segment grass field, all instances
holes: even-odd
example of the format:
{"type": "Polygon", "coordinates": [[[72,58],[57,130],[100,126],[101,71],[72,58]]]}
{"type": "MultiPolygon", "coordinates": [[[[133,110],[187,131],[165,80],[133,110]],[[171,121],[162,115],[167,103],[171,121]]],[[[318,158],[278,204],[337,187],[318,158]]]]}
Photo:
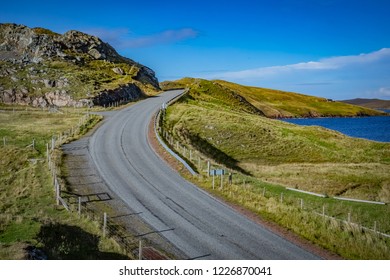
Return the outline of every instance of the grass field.
{"type": "MultiPolygon", "coordinates": [[[[211,180],[203,177],[196,183],[229,200],[243,206],[292,230],[309,240],[333,251],[346,258],[379,259],[390,259],[390,241],[366,232],[332,220],[326,221],[312,213],[317,212],[321,213],[324,206],[328,215],[347,221],[349,215],[352,220],[371,229],[374,223],[381,224],[381,232],[390,233],[390,225],[388,217],[390,212],[389,205],[377,205],[338,201],[330,198],[322,198],[286,191],[285,186],[303,190],[312,191],[330,196],[340,196],[387,202],[390,202],[390,144],[352,138],[331,130],[318,127],[303,127],[267,118],[250,103],[236,91],[228,92],[208,81],[198,80],[187,80],[185,86],[190,89],[187,95],[168,108],[163,129],[190,149],[197,150],[205,157],[211,158],[215,163],[232,169],[239,181],[245,180],[252,183],[243,188],[242,184],[235,184],[229,189],[217,190],[210,190],[211,180]],[[298,205],[302,198],[305,202],[305,209],[311,211],[302,211],[298,205]],[[285,196],[284,203],[278,203],[282,192],[285,196]],[[261,196],[265,187],[268,198],[261,196]],[[217,86],[217,93],[212,90],[217,86]]],[[[335,102],[326,102],[330,106],[335,102]]]]}
{"type": "Polygon", "coordinates": [[[254,115],[221,111],[194,105],[180,103],[168,109],[167,129],[178,138],[220,162],[229,165],[233,168],[238,168],[266,181],[287,185],[291,187],[332,195],[338,195],[386,202],[390,202],[390,167],[389,163],[390,155],[390,144],[374,142],[348,137],[339,133],[317,127],[302,127],[254,115]]]}
{"type": "MultiPolygon", "coordinates": [[[[50,259],[122,259],[127,258],[116,243],[108,238],[101,238],[101,231],[98,224],[85,218],[79,218],[76,213],[68,212],[61,206],[56,206],[51,176],[47,166],[46,155],[46,145],[52,137],[79,124],[81,113],[50,113],[35,109],[13,111],[8,107],[0,108],[0,163],[0,259],[21,259],[26,258],[26,246],[33,246],[42,249],[50,259]],[[34,149],[30,146],[35,138],[35,145],[34,149]]],[[[99,117],[93,116],[88,123],[81,125],[80,135],[84,133],[98,121],[99,117]]],[[[60,156],[60,152],[56,151],[57,155],[60,156]]]]}
{"type": "Polygon", "coordinates": [[[339,102],[335,102],[322,98],[295,93],[263,88],[245,86],[220,80],[209,81],[200,79],[185,78],[175,81],[161,83],[161,87],[166,90],[168,89],[188,87],[191,88],[191,95],[196,99],[196,103],[209,107],[216,106],[220,109],[225,109],[244,112],[255,113],[266,116],[270,118],[293,117],[312,117],[351,116],[374,115],[381,115],[383,112],[339,102]]]}

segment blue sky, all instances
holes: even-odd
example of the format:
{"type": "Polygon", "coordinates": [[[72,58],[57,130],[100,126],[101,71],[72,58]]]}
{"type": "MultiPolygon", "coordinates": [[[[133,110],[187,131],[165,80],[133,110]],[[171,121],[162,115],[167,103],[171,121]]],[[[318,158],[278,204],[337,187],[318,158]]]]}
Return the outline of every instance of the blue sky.
{"type": "Polygon", "coordinates": [[[60,33],[73,29],[97,35],[115,47],[120,53],[154,69],[160,81],[176,79],[187,76],[214,79],[224,79],[243,84],[298,92],[336,99],[345,99],[358,97],[390,99],[390,0],[289,0],[193,1],[82,1],[69,0],[58,3],[54,1],[7,1],[0,6],[0,22],[12,22],[34,27],[44,27],[60,33]]]}

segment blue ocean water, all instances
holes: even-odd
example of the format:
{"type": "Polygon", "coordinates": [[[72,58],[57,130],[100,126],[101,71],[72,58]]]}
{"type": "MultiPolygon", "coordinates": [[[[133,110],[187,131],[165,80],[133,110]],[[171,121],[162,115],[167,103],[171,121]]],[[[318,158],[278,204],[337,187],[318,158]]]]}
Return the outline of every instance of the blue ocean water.
{"type": "MultiPolygon", "coordinates": [[[[287,122],[296,124],[301,125],[310,126],[314,125],[319,126],[338,131],[349,136],[361,138],[382,142],[390,142],[390,116],[380,116],[376,117],[369,117],[347,118],[316,118],[294,119],[281,119],[287,122]]],[[[390,109],[385,111],[390,112],[390,109]]]]}

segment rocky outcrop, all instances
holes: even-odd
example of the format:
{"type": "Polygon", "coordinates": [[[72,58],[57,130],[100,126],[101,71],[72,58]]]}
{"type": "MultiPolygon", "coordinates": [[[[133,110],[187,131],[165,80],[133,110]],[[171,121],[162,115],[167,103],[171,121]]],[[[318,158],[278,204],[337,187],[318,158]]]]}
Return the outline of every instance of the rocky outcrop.
{"type": "Polygon", "coordinates": [[[133,100],[134,96],[141,97],[143,88],[155,90],[159,90],[159,84],[153,70],[130,59],[119,55],[114,48],[97,37],[77,31],[68,31],[62,35],[43,28],[30,28],[22,25],[10,24],[0,24],[0,102],[24,104],[36,106],[46,106],[50,105],[63,106],[85,106],[93,104],[100,105],[121,100],[133,100]],[[81,74],[68,78],[69,74],[68,70],[63,68],[65,64],[70,70],[74,64],[81,74]],[[108,67],[111,71],[112,76],[105,78],[105,69],[101,70],[101,67],[108,67]],[[98,66],[94,69],[89,67],[95,60],[98,66]],[[84,83],[86,73],[87,77],[89,84],[84,83]],[[104,88],[111,88],[118,87],[112,91],[104,88]],[[103,80],[93,80],[95,76],[103,80]],[[81,93],[80,87],[86,85],[81,93]],[[122,79],[127,79],[123,84],[122,79]],[[113,86],[109,84],[104,84],[112,82],[113,86]]]}
{"type": "Polygon", "coordinates": [[[115,102],[119,102],[132,101],[137,100],[144,96],[143,92],[135,85],[133,84],[127,84],[129,85],[122,86],[116,89],[112,90],[106,90],[99,93],[99,95],[95,96],[92,101],[94,105],[105,106],[115,102]]]}
{"type": "Polygon", "coordinates": [[[64,90],[56,90],[48,92],[41,96],[29,96],[27,90],[17,90],[13,89],[0,91],[0,103],[10,104],[27,105],[37,107],[46,107],[50,106],[65,107],[65,106],[72,107],[78,107],[107,106],[116,102],[124,103],[125,102],[138,100],[146,95],[134,84],[127,84],[112,90],[104,90],[92,98],[86,99],[75,100],[64,90]]]}
{"type": "Polygon", "coordinates": [[[21,91],[13,89],[8,90],[0,91],[0,102],[3,103],[9,104],[28,105],[36,107],[44,107],[53,106],[62,107],[66,106],[77,107],[90,107],[94,105],[93,101],[90,99],[86,99],[74,100],[66,91],[62,90],[57,90],[50,92],[48,92],[41,96],[30,96],[27,91],[21,91]]]}

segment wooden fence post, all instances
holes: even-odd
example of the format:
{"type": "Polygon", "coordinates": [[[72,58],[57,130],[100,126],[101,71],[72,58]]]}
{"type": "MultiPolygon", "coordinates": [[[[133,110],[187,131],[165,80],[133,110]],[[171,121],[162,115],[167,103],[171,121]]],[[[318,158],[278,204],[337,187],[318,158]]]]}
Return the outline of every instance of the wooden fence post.
{"type": "Polygon", "coordinates": [[[56,204],[59,205],[60,203],[59,199],[60,195],[60,190],[58,181],[56,175],[54,180],[55,180],[56,197],[56,204]]]}
{"type": "Polygon", "coordinates": [[[55,144],[55,139],[53,135],[52,140],[51,149],[53,152],[55,144]]]}
{"type": "Polygon", "coordinates": [[[107,220],[107,214],[108,213],[104,212],[103,221],[103,237],[107,236],[106,235],[107,220]]]}
{"type": "Polygon", "coordinates": [[[79,196],[78,199],[78,214],[80,218],[81,216],[81,196],[79,196]]]}
{"type": "Polygon", "coordinates": [[[46,142],[46,146],[47,160],[48,164],[50,161],[49,146],[48,142],[47,144],[46,142]]]}
{"type": "Polygon", "coordinates": [[[140,238],[139,243],[139,260],[142,260],[143,256],[142,240],[140,238]]]}

